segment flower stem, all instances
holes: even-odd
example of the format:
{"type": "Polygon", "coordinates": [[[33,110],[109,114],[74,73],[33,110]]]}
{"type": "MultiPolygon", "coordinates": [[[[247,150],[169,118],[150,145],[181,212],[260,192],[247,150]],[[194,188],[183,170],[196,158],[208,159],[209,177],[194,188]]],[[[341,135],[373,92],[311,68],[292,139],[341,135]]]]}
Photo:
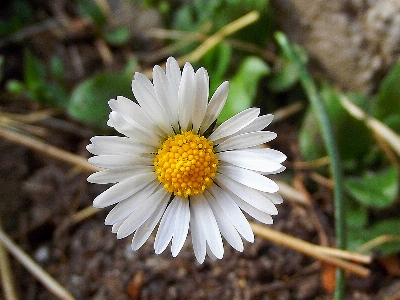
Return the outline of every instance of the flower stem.
{"type": "MultiPolygon", "coordinates": [[[[327,151],[327,152],[331,159],[332,176],[335,183],[334,188],[335,227],[337,246],[340,249],[346,249],[346,228],[345,213],[343,195],[343,188],[342,171],[337,144],[329,118],[323,102],[320,97],[314,82],[304,65],[300,57],[290,44],[286,36],[282,33],[278,32],[275,37],[285,55],[295,63],[300,76],[300,81],[318,120],[327,151]]],[[[336,277],[335,300],[343,300],[345,284],[344,270],[338,269],[336,273],[336,277]]]]}

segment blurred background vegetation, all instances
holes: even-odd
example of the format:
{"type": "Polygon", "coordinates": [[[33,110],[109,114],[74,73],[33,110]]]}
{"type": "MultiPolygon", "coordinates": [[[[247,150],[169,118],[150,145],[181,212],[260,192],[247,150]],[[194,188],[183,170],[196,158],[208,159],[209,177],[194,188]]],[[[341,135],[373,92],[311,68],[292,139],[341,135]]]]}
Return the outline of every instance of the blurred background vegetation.
{"type": "Polygon", "coordinates": [[[259,106],[264,114],[290,107],[303,107],[286,121],[286,132],[277,132],[281,145],[287,140],[287,147],[281,150],[289,155],[288,170],[284,174],[286,181],[292,181],[298,172],[306,175],[305,186],[312,194],[322,182],[311,179],[310,169],[324,179],[327,186],[331,188],[329,162],[315,114],[309,105],[305,91],[299,83],[301,78],[294,62],[281,50],[274,38],[276,30],[283,30],[294,43],[293,49],[307,66],[317,85],[320,96],[326,107],[336,136],[344,173],[347,243],[349,249],[375,253],[381,256],[400,252],[399,159],[400,109],[400,65],[398,47],[392,50],[391,32],[397,30],[400,8],[390,6],[386,15],[382,7],[360,6],[359,1],[335,1],[328,7],[310,0],[309,7],[300,1],[230,0],[212,1],[203,0],[183,1],[144,0],[140,1],[108,1],[104,0],[46,1],[2,1],[0,12],[0,104],[17,112],[52,108],[67,120],[88,126],[100,132],[107,132],[106,123],[109,111],[107,101],[120,95],[133,99],[130,84],[134,71],[147,72],[155,64],[162,64],[168,56],[182,57],[191,53],[212,35],[217,33],[225,26],[253,10],[260,14],[255,22],[225,38],[192,63],[197,68],[203,65],[209,72],[211,94],[223,80],[230,80],[229,98],[220,118],[219,123],[249,106],[259,106]],[[343,104],[343,99],[348,99],[366,113],[366,118],[356,119],[343,104]],[[370,120],[377,120],[394,134],[391,139],[370,124],[370,120]],[[384,28],[369,28],[372,21],[377,27],[386,20],[384,28]],[[397,12],[397,18],[391,19],[397,12]]]}

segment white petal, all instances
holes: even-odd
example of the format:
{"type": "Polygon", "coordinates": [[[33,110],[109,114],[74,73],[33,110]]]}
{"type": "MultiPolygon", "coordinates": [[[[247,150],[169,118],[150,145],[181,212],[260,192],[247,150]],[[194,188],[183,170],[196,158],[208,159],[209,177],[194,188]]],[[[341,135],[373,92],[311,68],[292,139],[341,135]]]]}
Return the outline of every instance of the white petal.
{"type": "Polygon", "coordinates": [[[127,198],[139,191],[148,184],[152,181],[158,179],[154,173],[145,173],[133,176],[125,180],[114,185],[96,197],[93,202],[93,206],[97,208],[102,208],[114,204],[127,198]]]}
{"type": "Polygon", "coordinates": [[[218,173],[221,173],[242,184],[248,187],[261,191],[271,193],[277,192],[279,189],[278,185],[272,180],[262,175],[257,173],[250,170],[245,169],[233,166],[219,165],[218,168],[218,173]]]}
{"type": "Polygon", "coordinates": [[[260,112],[260,108],[249,108],[235,115],[224,122],[220,126],[215,129],[208,139],[215,142],[223,138],[230,136],[234,134],[244,127],[252,122],[256,119],[260,112]]]}
{"type": "Polygon", "coordinates": [[[243,151],[227,151],[225,152],[218,153],[218,160],[225,163],[220,163],[220,165],[226,165],[226,163],[237,166],[243,168],[260,172],[274,172],[282,168],[281,164],[276,162],[269,159],[265,159],[258,157],[253,154],[246,153],[243,151]]]}
{"type": "Polygon", "coordinates": [[[199,68],[195,74],[195,97],[194,106],[192,110],[193,130],[196,134],[199,130],[202,122],[204,118],[206,112],[208,99],[209,95],[209,78],[207,72],[204,68],[199,68]]]}
{"type": "Polygon", "coordinates": [[[274,115],[270,114],[266,115],[259,116],[258,118],[257,118],[251,123],[246,126],[240,130],[234,135],[236,135],[244,133],[252,132],[256,131],[260,131],[267,127],[272,121],[274,117],[274,115]]]}
{"type": "Polygon", "coordinates": [[[211,250],[216,257],[220,259],[223,257],[224,250],[221,237],[216,220],[210,207],[203,194],[198,194],[191,198],[191,204],[196,212],[197,211],[198,215],[201,219],[200,220],[207,242],[211,250]]]}
{"type": "Polygon", "coordinates": [[[171,240],[174,233],[176,218],[179,210],[183,202],[175,197],[168,206],[164,213],[159,226],[155,239],[154,247],[156,255],[162,253],[168,245],[171,240]]]}
{"type": "Polygon", "coordinates": [[[237,182],[222,174],[217,174],[215,181],[218,185],[222,187],[225,191],[229,191],[236,195],[251,205],[260,210],[264,212],[272,215],[276,215],[278,213],[276,208],[274,204],[266,197],[265,197],[263,193],[258,192],[258,191],[241,184],[237,182]]]}
{"type": "Polygon", "coordinates": [[[132,154],[137,155],[143,153],[154,153],[157,151],[157,147],[147,145],[140,143],[136,143],[131,139],[127,137],[111,136],[96,136],[91,138],[92,144],[89,144],[86,148],[89,152],[95,155],[105,155],[128,154],[132,154]]]}
{"type": "Polygon", "coordinates": [[[153,194],[155,190],[160,184],[159,182],[153,181],[145,187],[136,193],[124,200],[118,203],[108,214],[105,220],[105,225],[112,225],[115,223],[125,219],[138,207],[144,202],[146,202],[149,197],[153,194]]]}
{"type": "Polygon", "coordinates": [[[283,198],[277,193],[262,193],[265,197],[269,199],[273,204],[279,204],[283,203],[283,198]]]}
{"type": "Polygon", "coordinates": [[[135,231],[153,214],[155,210],[159,209],[160,206],[165,197],[170,194],[162,187],[160,187],[143,203],[138,207],[127,217],[119,228],[117,234],[117,238],[120,239],[125,237],[129,235],[135,231]]]}
{"type": "Polygon", "coordinates": [[[134,79],[139,82],[155,97],[156,97],[156,94],[155,89],[152,83],[149,79],[149,78],[144,75],[144,74],[137,72],[134,75],[134,79]]]}
{"type": "Polygon", "coordinates": [[[228,96],[229,86],[229,82],[225,81],[216,90],[207,106],[206,113],[200,128],[200,134],[203,134],[212,124],[217,118],[221,112],[224,105],[228,96]]]}
{"type": "Polygon", "coordinates": [[[210,248],[209,244],[206,245],[206,250],[207,254],[212,261],[214,261],[218,259],[218,257],[214,255],[214,254],[210,248]]]}
{"type": "Polygon", "coordinates": [[[261,211],[235,195],[231,193],[232,198],[241,209],[257,220],[265,224],[272,224],[273,220],[271,215],[262,211],[261,211]]]}
{"type": "Polygon", "coordinates": [[[179,110],[178,114],[179,118],[179,124],[182,130],[187,130],[192,123],[191,116],[192,118],[192,112],[195,100],[195,92],[194,94],[195,89],[194,72],[193,68],[190,63],[186,63],[184,67],[182,72],[182,76],[179,88],[178,95],[178,100],[179,110]]]}
{"type": "Polygon", "coordinates": [[[149,166],[153,164],[153,160],[151,158],[143,157],[135,155],[99,155],[88,158],[88,162],[93,165],[102,168],[113,168],[122,167],[130,165],[131,166],[138,165],[145,166],[149,166]]]}
{"type": "Polygon", "coordinates": [[[173,129],[165,112],[156,99],[146,88],[146,87],[139,82],[132,80],[132,90],[134,94],[137,101],[143,109],[147,116],[164,132],[168,135],[173,134],[173,129]]]}
{"type": "Polygon", "coordinates": [[[121,115],[114,111],[109,114],[109,119],[107,123],[108,126],[113,127],[119,132],[132,139],[133,142],[139,143],[143,143],[155,147],[159,147],[161,142],[161,138],[156,135],[150,134],[133,125],[124,119],[121,115]]]}
{"type": "Polygon", "coordinates": [[[268,142],[272,140],[277,136],[275,132],[261,131],[256,132],[252,132],[234,136],[229,138],[225,140],[215,147],[215,152],[220,152],[224,151],[231,150],[243,149],[262,144],[268,142]]]}
{"type": "Polygon", "coordinates": [[[157,99],[169,118],[169,121],[176,131],[178,130],[178,111],[176,105],[174,105],[176,101],[172,92],[171,87],[168,80],[166,75],[160,66],[156,65],[153,69],[153,80],[155,91],[156,91],[157,99]]]}
{"type": "Polygon", "coordinates": [[[251,148],[247,149],[243,149],[234,151],[237,153],[250,154],[252,154],[263,159],[267,159],[272,160],[276,162],[281,163],[287,159],[286,155],[281,152],[280,151],[268,148],[251,148]]]}
{"type": "Polygon", "coordinates": [[[193,247],[196,259],[200,264],[204,262],[206,253],[206,239],[201,223],[201,217],[199,214],[199,210],[195,209],[193,205],[190,205],[190,227],[193,247]]]}
{"type": "Polygon", "coordinates": [[[166,67],[166,75],[171,86],[173,95],[173,99],[175,99],[175,103],[170,105],[173,105],[177,112],[178,110],[178,92],[181,79],[181,71],[177,62],[173,57],[169,57],[167,60],[166,67]]]}
{"type": "Polygon", "coordinates": [[[159,221],[165,210],[169,200],[170,195],[167,194],[162,201],[159,207],[153,213],[136,231],[133,237],[131,246],[133,250],[137,250],[144,244],[151,234],[159,221]]]}
{"type": "Polygon", "coordinates": [[[146,129],[160,136],[165,136],[165,133],[159,129],[153,121],[147,116],[142,107],[141,107],[136,103],[129,99],[122,96],[118,96],[116,101],[112,99],[108,102],[111,109],[123,115],[126,120],[131,120],[137,123],[146,129]]]}
{"type": "Polygon", "coordinates": [[[176,217],[175,226],[174,232],[172,240],[171,252],[173,257],[176,257],[182,248],[186,240],[187,234],[188,234],[190,217],[189,201],[186,199],[181,198],[182,205],[176,217]]]}
{"type": "Polygon", "coordinates": [[[227,193],[222,189],[216,185],[213,185],[209,190],[214,197],[217,202],[233,225],[237,230],[247,241],[252,242],[254,241],[254,235],[249,223],[244,215],[237,205],[227,193]]]}
{"type": "Polygon", "coordinates": [[[277,174],[282,172],[287,169],[286,168],[285,166],[281,166],[280,168],[274,171],[266,172],[259,172],[263,175],[277,174]]]}
{"type": "MultiPolygon", "coordinates": [[[[134,127],[146,132],[146,133],[151,136],[155,136],[153,132],[149,131],[145,127],[140,124],[133,118],[129,115],[130,110],[129,112],[127,109],[123,104],[127,102],[121,101],[121,100],[121,95],[119,99],[120,101],[112,99],[109,101],[109,105],[112,109],[113,113],[116,114],[121,117],[129,124],[134,127]]],[[[122,98],[122,99],[126,99],[128,98],[122,98]]]]}
{"type": "Polygon", "coordinates": [[[150,166],[123,166],[125,167],[114,168],[101,171],[91,174],[87,179],[88,182],[93,183],[101,184],[116,183],[124,180],[134,175],[146,172],[147,173],[154,171],[154,167],[150,166]]]}
{"type": "Polygon", "coordinates": [[[205,190],[204,194],[212,210],[218,224],[219,229],[221,233],[232,247],[241,252],[243,251],[243,243],[237,231],[228,218],[228,217],[219,205],[215,198],[209,193],[205,190]]]}
{"type": "Polygon", "coordinates": [[[122,220],[116,223],[112,226],[112,233],[117,233],[119,228],[122,224],[124,221],[125,220],[122,220]]]}

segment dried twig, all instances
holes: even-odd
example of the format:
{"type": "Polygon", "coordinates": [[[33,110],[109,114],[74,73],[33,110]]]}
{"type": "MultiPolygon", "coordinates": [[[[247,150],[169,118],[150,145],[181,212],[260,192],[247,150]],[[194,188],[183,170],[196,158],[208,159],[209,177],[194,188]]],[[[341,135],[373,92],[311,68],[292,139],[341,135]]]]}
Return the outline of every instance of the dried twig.
{"type": "Polygon", "coordinates": [[[7,249],[27,270],[39,281],[52,293],[61,299],[67,300],[71,300],[75,299],[72,295],[42,268],[27,254],[16,244],[14,243],[4,231],[0,229],[0,241],[7,249]]]}
{"type": "Polygon", "coordinates": [[[358,248],[358,250],[363,252],[365,251],[369,251],[374,248],[382,244],[389,242],[400,242],[400,235],[395,235],[383,234],[365,243],[358,248]]]}
{"type": "MultiPolygon", "coordinates": [[[[5,300],[16,300],[18,299],[13,282],[13,277],[8,255],[4,248],[2,244],[0,242],[0,275],[2,282],[2,288],[4,295],[5,300]]],[[[0,231],[1,229],[1,223],[0,225],[0,231]]]]}
{"type": "Polygon", "coordinates": [[[299,101],[292,104],[286,106],[274,112],[274,122],[278,122],[288,118],[296,114],[304,108],[304,104],[301,102],[299,101]]]}
{"type": "Polygon", "coordinates": [[[327,166],[330,164],[330,160],[329,156],[325,156],[311,161],[298,161],[293,163],[293,167],[298,170],[302,170],[315,169],[319,167],[327,166]]]}
{"type": "MultiPolygon", "coordinates": [[[[223,27],[217,32],[208,38],[194,50],[188,54],[181,57],[177,59],[179,65],[181,66],[187,62],[196,62],[202,57],[210,50],[223,40],[226,37],[249,25],[258,20],[259,14],[256,10],[249,13],[228,24],[223,27]]],[[[141,72],[148,78],[152,78],[152,69],[148,69],[141,72]]]]}
{"type": "Polygon", "coordinates": [[[343,96],[341,98],[341,102],[344,108],[354,117],[360,120],[364,120],[367,125],[384,140],[388,143],[397,154],[400,155],[400,136],[396,134],[393,130],[378,120],[368,115],[357,106],[350,101],[347,97],[343,96]]]}
{"type": "Polygon", "coordinates": [[[88,163],[87,159],[81,156],[73,154],[69,152],[56,147],[50,145],[38,139],[32,137],[12,130],[3,126],[0,126],[0,136],[10,141],[20,144],[49,156],[57,159],[62,161],[70,163],[86,171],[91,172],[95,172],[101,170],[95,167],[88,163]]]}
{"type": "Polygon", "coordinates": [[[369,263],[372,257],[356,253],[353,253],[337,249],[333,249],[312,244],[284,233],[280,232],[268,227],[253,223],[250,224],[255,234],[277,244],[282,245],[315,258],[321,261],[329,263],[360,276],[365,277],[370,274],[370,270],[357,264],[346,261],[340,258],[345,258],[350,260],[365,263],[369,263]]]}
{"type": "Polygon", "coordinates": [[[178,59],[178,62],[183,63],[187,61],[195,62],[199,60],[203,56],[211,49],[223,40],[226,36],[230,35],[247,26],[258,20],[260,14],[256,11],[253,11],[228,24],[221,28],[218,32],[211,36],[192,52],[178,59]]]}
{"type": "Polygon", "coordinates": [[[279,187],[279,189],[278,193],[284,198],[298,203],[307,206],[311,205],[310,204],[310,202],[308,198],[298,190],[287,183],[283,181],[279,180],[275,180],[279,187]]]}

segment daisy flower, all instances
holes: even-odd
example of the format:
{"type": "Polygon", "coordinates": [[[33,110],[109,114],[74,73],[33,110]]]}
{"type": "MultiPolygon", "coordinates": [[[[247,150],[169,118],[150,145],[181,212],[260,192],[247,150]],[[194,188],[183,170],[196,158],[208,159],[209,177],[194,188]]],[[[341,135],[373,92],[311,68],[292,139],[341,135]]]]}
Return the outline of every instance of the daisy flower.
{"type": "Polygon", "coordinates": [[[266,148],[262,145],[276,138],[276,133],[262,130],[274,119],[272,114],[259,116],[260,108],[249,108],[232,117],[214,129],[216,121],[227,99],[229,84],[223,81],[209,101],[209,77],[204,67],[195,71],[190,63],[186,63],[181,71],[176,60],[171,57],[167,60],[165,72],[158,64],[153,68],[153,83],[141,73],[136,73],[132,82],[132,90],[137,103],[121,96],[109,101],[111,111],[107,124],[125,136],[94,136],[87,148],[94,156],[88,159],[91,164],[104,169],[87,177],[89,182],[100,184],[115,184],[94,199],[93,206],[101,208],[116,204],[106,217],[105,224],[112,225],[112,232],[116,233],[118,239],[133,234],[132,245],[133,250],[139,249],[158,225],[154,243],[155,253],[160,254],[171,243],[172,256],[177,256],[185,242],[190,228],[194,254],[200,264],[204,261],[206,254],[212,258],[222,259],[224,251],[222,235],[235,250],[243,251],[243,240],[254,242],[254,234],[243,212],[265,224],[272,224],[272,215],[277,214],[276,204],[280,204],[283,200],[277,193],[278,185],[265,175],[279,173],[285,168],[281,164],[287,157],[277,150],[266,148]]]}

